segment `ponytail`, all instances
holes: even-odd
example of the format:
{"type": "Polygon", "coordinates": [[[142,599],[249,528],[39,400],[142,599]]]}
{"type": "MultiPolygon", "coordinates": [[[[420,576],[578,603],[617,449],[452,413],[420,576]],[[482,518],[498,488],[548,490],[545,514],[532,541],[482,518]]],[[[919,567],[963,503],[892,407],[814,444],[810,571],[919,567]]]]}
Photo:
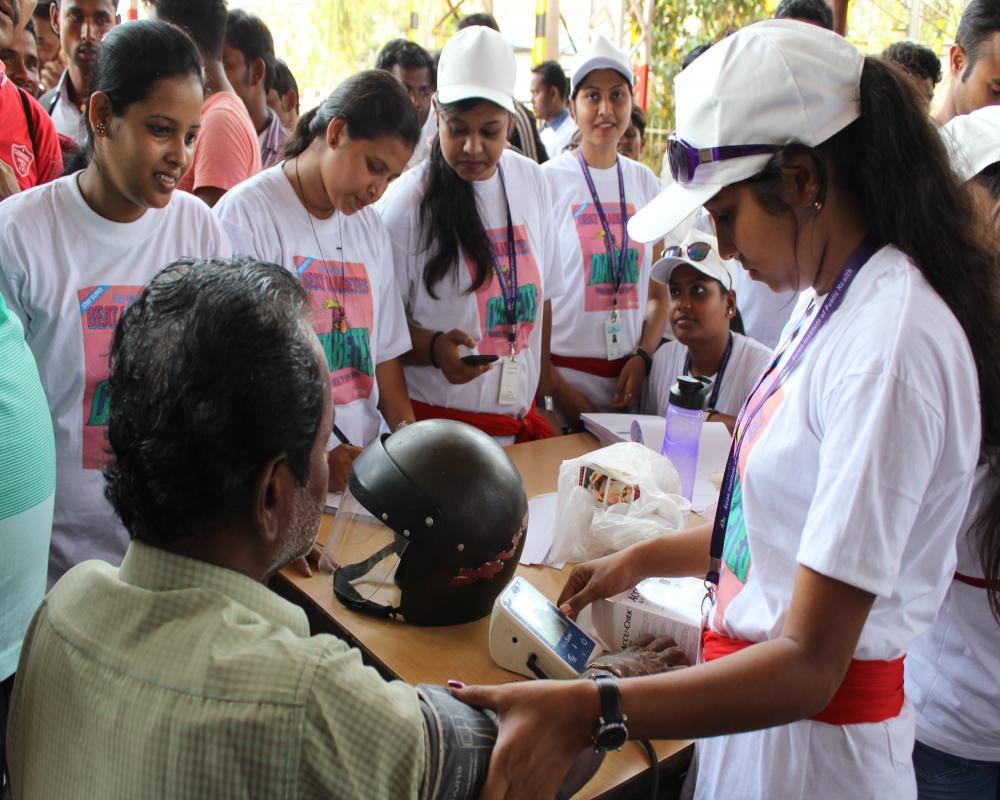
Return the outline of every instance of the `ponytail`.
{"type": "Polygon", "coordinates": [[[874,58],[866,58],[860,81],[861,117],[815,149],[795,144],[782,148],[750,183],[757,199],[772,213],[785,213],[789,207],[779,198],[780,169],[790,154],[810,153],[816,163],[821,187],[818,201],[825,199],[828,171],[840,190],[855,197],[875,240],[898,247],[912,261],[958,320],[971,347],[979,379],[983,456],[989,463],[992,494],[987,496],[975,528],[991,611],[1000,623],[1000,358],[1000,294],[998,290],[998,237],[975,210],[970,192],[965,191],[952,169],[942,139],[913,99],[913,93],[893,68],[874,58]]]}
{"type": "Polygon", "coordinates": [[[286,143],[284,154],[286,158],[296,157],[306,150],[317,137],[324,136],[331,121],[336,118],[342,118],[346,124],[348,136],[355,139],[375,139],[388,134],[397,136],[411,147],[415,147],[420,138],[420,125],[416,110],[402,86],[390,73],[383,70],[366,70],[358,73],[346,79],[317,107],[300,116],[293,132],[286,143]]]}
{"type": "Polygon", "coordinates": [[[304,152],[316,137],[317,133],[312,132],[311,126],[321,107],[317,106],[300,115],[292,132],[286,141],[284,155],[285,159],[295,157],[304,152]]]}
{"type": "MultiPolygon", "coordinates": [[[[454,270],[463,268],[459,262],[462,250],[472,262],[475,271],[470,293],[482,287],[491,278],[493,258],[490,241],[477,208],[474,186],[459,176],[444,158],[439,137],[435,137],[430,154],[427,185],[420,206],[420,222],[424,233],[423,248],[432,253],[424,268],[424,283],[429,294],[436,299],[435,287],[454,270]]],[[[450,104],[449,108],[461,113],[483,102],[479,97],[450,104]]]]}

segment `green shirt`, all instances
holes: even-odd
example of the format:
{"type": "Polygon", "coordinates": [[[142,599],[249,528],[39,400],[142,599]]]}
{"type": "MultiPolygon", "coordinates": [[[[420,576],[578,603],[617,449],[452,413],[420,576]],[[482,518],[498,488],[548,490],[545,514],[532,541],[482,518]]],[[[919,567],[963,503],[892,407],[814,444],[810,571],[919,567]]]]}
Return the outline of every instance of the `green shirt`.
{"type": "Polygon", "coordinates": [[[402,682],[386,682],[342,641],[329,635],[309,636],[305,612],[244,575],[132,541],[120,569],[93,560],[74,567],[53,588],[35,616],[24,644],[8,725],[8,756],[15,799],[63,797],[216,799],[233,798],[411,798],[425,793],[425,729],[415,690],[402,682]]]}

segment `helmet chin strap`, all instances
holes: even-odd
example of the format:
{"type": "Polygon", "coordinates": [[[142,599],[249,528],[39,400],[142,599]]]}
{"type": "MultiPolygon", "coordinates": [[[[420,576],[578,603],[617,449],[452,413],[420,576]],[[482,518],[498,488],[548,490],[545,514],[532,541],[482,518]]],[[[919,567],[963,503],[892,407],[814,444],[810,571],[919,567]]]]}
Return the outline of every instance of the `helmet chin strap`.
{"type": "Polygon", "coordinates": [[[362,597],[350,582],[369,573],[376,564],[393,554],[401,556],[407,545],[407,541],[394,538],[394,541],[382,548],[364,561],[340,567],[334,572],[333,583],[334,594],[342,604],[353,610],[384,618],[395,618],[400,613],[400,608],[376,603],[362,597]]]}

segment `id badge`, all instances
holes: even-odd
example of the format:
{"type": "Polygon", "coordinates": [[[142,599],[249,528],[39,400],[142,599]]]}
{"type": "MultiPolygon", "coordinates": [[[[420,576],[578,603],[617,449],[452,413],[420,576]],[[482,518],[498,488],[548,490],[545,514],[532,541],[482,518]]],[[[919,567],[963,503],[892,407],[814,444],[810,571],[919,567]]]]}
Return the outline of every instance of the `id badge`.
{"type": "Polygon", "coordinates": [[[519,365],[515,357],[507,356],[502,361],[498,405],[507,406],[517,405],[520,399],[520,386],[519,365]]]}
{"type": "Polygon", "coordinates": [[[605,334],[608,360],[617,360],[624,356],[623,340],[622,333],[622,324],[620,319],[614,318],[608,320],[605,324],[605,334]]]}

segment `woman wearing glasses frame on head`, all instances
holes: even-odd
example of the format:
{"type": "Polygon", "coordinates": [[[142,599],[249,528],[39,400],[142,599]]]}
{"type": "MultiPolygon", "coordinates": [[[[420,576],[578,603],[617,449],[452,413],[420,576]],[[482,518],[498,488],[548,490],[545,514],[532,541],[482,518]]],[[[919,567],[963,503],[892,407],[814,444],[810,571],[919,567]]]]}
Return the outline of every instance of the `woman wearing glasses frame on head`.
{"type": "Polygon", "coordinates": [[[665,414],[671,387],[678,376],[688,375],[710,379],[712,383],[706,410],[706,420],[723,422],[732,431],[738,412],[772,357],[772,350],[745,335],[738,309],[732,268],[719,257],[715,236],[694,228],[680,245],[666,248],[662,259],[653,266],[650,280],[666,285],[669,297],[669,317],[675,340],[663,343],[654,353],[652,369],[644,387],[641,405],[641,412],[661,416],[665,414]]]}
{"type": "MultiPolygon", "coordinates": [[[[698,738],[696,798],[915,798],[914,711],[903,689],[903,656],[930,626],[956,573],[956,541],[982,454],[995,477],[1000,446],[1000,314],[997,305],[996,237],[971,221],[976,219],[937,134],[913,100],[905,79],[833,33],[787,19],[754,24],[716,44],[675,80],[678,137],[700,148],[698,164],[632,220],[629,235],[657,240],[702,204],[713,216],[722,257],[737,257],[751,276],[775,289],[805,289],[775,355],[740,414],[714,523],[652,539],[576,568],[559,603],[572,616],[596,598],[614,596],[647,576],[705,575],[703,664],[637,680],[535,682],[453,690],[461,700],[500,712],[500,736],[490,766],[487,798],[551,796],[572,756],[592,743],[601,747],[609,718],[626,725],[629,737],[698,738]],[[754,144],[772,151],[740,156],[720,148],[754,144]],[[609,698],[609,681],[617,688],[618,705],[609,698]]],[[[981,536],[985,591],[997,600],[1000,511],[995,483],[982,507],[981,536]]]]}

